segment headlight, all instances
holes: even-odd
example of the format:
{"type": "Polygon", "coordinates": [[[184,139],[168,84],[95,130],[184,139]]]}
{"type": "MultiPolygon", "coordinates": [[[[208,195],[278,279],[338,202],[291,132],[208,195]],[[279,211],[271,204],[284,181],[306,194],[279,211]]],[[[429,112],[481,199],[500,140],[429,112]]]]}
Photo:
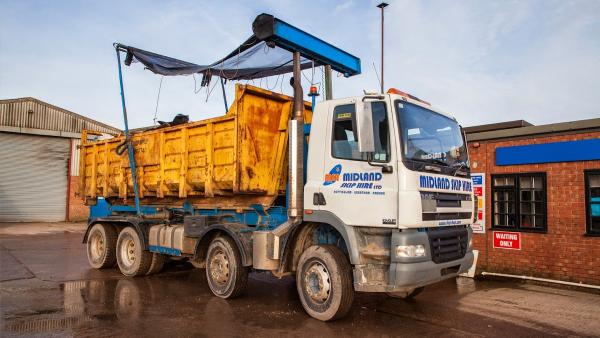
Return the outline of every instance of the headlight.
{"type": "Polygon", "coordinates": [[[418,257],[425,256],[426,254],[425,247],[422,245],[398,245],[400,246],[396,246],[396,256],[399,257],[418,257]]]}
{"type": "Polygon", "coordinates": [[[471,239],[470,237],[468,244],[468,249],[471,248],[472,248],[473,244],[473,238],[471,235],[471,239]]]}

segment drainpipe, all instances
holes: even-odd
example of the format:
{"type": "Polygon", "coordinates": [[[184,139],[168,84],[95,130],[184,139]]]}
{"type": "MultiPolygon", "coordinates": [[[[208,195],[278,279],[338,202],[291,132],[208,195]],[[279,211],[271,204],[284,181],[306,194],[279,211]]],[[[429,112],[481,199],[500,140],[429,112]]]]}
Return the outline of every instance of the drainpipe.
{"type": "Polygon", "coordinates": [[[65,219],[68,223],[70,220],[70,204],[71,200],[70,196],[71,190],[70,184],[71,186],[71,167],[73,159],[73,139],[69,139],[69,154],[67,172],[67,176],[66,209],[66,215],[65,219]]]}

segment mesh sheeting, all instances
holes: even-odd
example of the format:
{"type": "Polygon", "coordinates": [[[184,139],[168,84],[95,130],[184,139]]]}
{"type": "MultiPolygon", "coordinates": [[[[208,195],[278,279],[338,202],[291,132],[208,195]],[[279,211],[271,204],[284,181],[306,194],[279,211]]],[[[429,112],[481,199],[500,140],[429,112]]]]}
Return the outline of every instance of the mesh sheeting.
{"type": "MultiPolygon", "coordinates": [[[[128,66],[133,60],[142,63],[146,68],[154,73],[167,76],[203,74],[202,85],[206,85],[212,76],[218,76],[230,80],[248,80],[289,73],[293,72],[293,54],[287,50],[260,40],[253,35],[226,57],[208,65],[200,65],[128,46],[118,45],[119,48],[127,52],[126,62],[128,66]]],[[[301,69],[307,69],[313,67],[313,61],[301,56],[301,69]]],[[[314,67],[321,66],[321,63],[314,62],[314,67]]]]}

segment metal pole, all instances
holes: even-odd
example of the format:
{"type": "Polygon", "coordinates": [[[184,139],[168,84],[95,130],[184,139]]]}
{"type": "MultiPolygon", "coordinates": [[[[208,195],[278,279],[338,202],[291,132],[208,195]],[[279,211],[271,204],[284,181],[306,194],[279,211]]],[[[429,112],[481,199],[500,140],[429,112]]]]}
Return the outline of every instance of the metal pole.
{"type": "Polygon", "coordinates": [[[118,63],[118,70],[120,89],[122,108],[124,121],[125,131],[125,142],[127,142],[128,154],[129,159],[134,191],[134,197],[136,212],[139,216],[141,213],[139,198],[138,184],[136,176],[136,166],[134,153],[134,149],[130,140],[126,107],[125,100],[124,90],[120,57],[120,52],[118,47],[116,47],[116,51],[118,63]]]}
{"type": "Polygon", "coordinates": [[[378,5],[378,6],[381,10],[381,93],[384,93],[384,8],[388,6],[388,4],[384,2],[383,2],[378,5]]]}
{"type": "Polygon", "coordinates": [[[304,108],[303,95],[301,81],[301,75],[300,52],[294,52],[293,57],[293,87],[294,91],[293,116],[289,123],[288,131],[289,135],[289,188],[290,196],[289,201],[288,216],[300,221],[303,211],[304,165],[304,137],[303,133],[304,125],[304,108]]]}
{"type": "Polygon", "coordinates": [[[225,108],[225,113],[227,113],[228,109],[227,99],[225,91],[224,82],[223,78],[220,78],[221,84],[222,92],[225,108]]]}
{"type": "Polygon", "coordinates": [[[326,65],[325,68],[325,99],[327,100],[331,100],[332,98],[332,69],[330,65],[326,65]]]}

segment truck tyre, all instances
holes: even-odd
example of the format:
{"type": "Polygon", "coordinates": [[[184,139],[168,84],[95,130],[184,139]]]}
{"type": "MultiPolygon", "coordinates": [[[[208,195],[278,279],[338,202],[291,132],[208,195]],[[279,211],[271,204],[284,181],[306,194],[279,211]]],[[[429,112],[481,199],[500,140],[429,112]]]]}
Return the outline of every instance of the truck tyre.
{"type": "Polygon", "coordinates": [[[152,260],[152,254],[143,248],[139,237],[136,230],[132,227],[125,227],[119,234],[116,247],[117,255],[117,263],[122,274],[131,277],[144,275],[149,271],[152,260]]]}
{"type": "Polygon", "coordinates": [[[206,275],[209,286],[214,295],[225,299],[238,297],[243,293],[247,285],[248,275],[248,269],[242,265],[241,257],[237,247],[234,241],[228,237],[218,236],[212,240],[207,252],[206,261],[206,275]]]}
{"type": "Polygon", "coordinates": [[[323,321],[331,321],[342,318],[350,311],[354,298],[354,293],[352,281],[351,265],[346,257],[335,245],[316,245],[306,249],[300,257],[297,269],[296,281],[298,294],[305,311],[314,318],[323,321]]]}
{"type": "Polygon", "coordinates": [[[159,273],[163,268],[166,261],[166,256],[162,254],[156,253],[152,253],[152,258],[150,266],[148,271],[145,275],[151,275],[157,273],[159,273]]]}
{"type": "Polygon", "coordinates": [[[115,228],[112,225],[99,223],[94,225],[88,233],[87,242],[87,255],[89,263],[93,268],[98,269],[109,268],[114,266],[116,262],[116,254],[117,232],[115,228]]]}

